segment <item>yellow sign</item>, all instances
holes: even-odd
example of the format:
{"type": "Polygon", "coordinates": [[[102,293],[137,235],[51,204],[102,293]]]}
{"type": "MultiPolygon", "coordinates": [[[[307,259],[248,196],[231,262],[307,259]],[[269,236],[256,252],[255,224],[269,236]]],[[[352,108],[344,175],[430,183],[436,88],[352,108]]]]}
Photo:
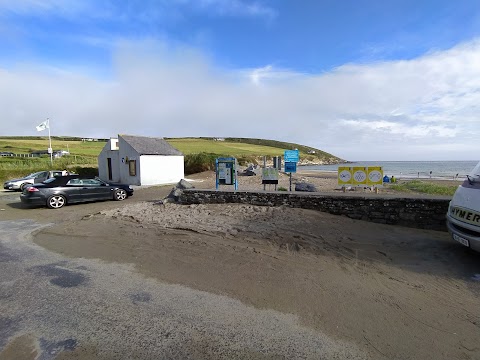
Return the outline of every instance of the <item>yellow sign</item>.
{"type": "Polygon", "coordinates": [[[343,187],[348,186],[354,186],[359,187],[366,186],[383,187],[383,168],[380,166],[373,166],[371,167],[338,167],[338,185],[343,187]]]}
{"type": "Polygon", "coordinates": [[[352,182],[352,172],[350,167],[338,167],[338,185],[342,186],[346,185],[350,185],[352,182]]]}
{"type": "Polygon", "coordinates": [[[366,185],[367,183],[367,167],[353,167],[352,170],[352,174],[353,174],[352,178],[353,182],[352,180],[353,185],[366,185]]]}
{"type": "Polygon", "coordinates": [[[379,166],[375,167],[368,167],[367,170],[367,184],[370,186],[383,186],[383,168],[379,166]]]}

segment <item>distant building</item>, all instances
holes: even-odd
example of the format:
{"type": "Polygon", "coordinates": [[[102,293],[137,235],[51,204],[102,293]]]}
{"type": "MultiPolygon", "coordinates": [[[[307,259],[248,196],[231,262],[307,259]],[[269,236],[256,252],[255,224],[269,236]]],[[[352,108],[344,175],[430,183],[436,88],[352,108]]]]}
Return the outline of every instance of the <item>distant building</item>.
{"type": "MultiPolygon", "coordinates": [[[[48,150],[37,150],[35,151],[31,151],[30,154],[34,157],[46,156],[50,156],[50,153],[49,155],[48,150]]],[[[57,158],[62,156],[63,154],[61,150],[53,150],[52,155],[52,157],[57,158]]]]}
{"type": "Polygon", "coordinates": [[[102,150],[98,157],[99,177],[105,181],[118,182],[133,185],[158,185],[175,183],[184,178],[184,158],[183,154],[161,138],[125,135],[118,135],[118,138],[113,138],[109,140],[102,150]]]}
{"type": "Polygon", "coordinates": [[[308,154],[314,154],[317,152],[314,150],[310,150],[309,149],[308,154]]]}
{"type": "Polygon", "coordinates": [[[214,141],[225,141],[225,138],[214,138],[214,141]]]}

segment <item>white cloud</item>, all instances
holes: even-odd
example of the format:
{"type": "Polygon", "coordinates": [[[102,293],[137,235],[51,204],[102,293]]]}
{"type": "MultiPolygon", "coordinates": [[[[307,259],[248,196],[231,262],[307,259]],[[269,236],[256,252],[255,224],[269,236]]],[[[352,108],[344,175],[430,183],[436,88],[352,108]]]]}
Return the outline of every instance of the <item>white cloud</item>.
{"type": "Polygon", "coordinates": [[[108,137],[121,133],[156,136],[223,136],[270,138],[308,144],[350,160],[424,160],[473,159],[478,158],[480,129],[477,117],[480,100],[480,43],[476,41],[460,45],[450,50],[432,53],[410,61],[396,61],[363,65],[348,64],[324,74],[303,74],[269,65],[259,69],[221,69],[201,52],[187,47],[173,46],[151,42],[135,43],[121,43],[115,52],[113,78],[107,81],[89,76],[75,70],[53,69],[36,64],[10,69],[0,69],[0,113],[3,123],[16,125],[0,129],[2,135],[36,135],[35,126],[46,117],[51,117],[53,135],[108,137]]]}

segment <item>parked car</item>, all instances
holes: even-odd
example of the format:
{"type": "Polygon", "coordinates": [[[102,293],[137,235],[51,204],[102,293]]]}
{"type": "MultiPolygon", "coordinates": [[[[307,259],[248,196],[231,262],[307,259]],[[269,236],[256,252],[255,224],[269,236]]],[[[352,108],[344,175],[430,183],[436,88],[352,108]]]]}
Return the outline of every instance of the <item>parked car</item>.
{"type": "Polygon", "coordinates": [[[12,152],[0,152],[0,156],[13,156],[16,155],[12,152]]]}
{"type": "Polygon", "coordinates": [[[4,189],[11,190],[18,190],[23,191],[25,187],[34,183],[39,183],[47,179],[52,178],[56,176],[62,176],[62,170],[57,170],[55,171],[43,171],[30,174],[22,178],[9,180],[4,183],[4,189]]]}
{"type": "Polygon", "coordinates": [[[55,209],[62,208],[64,205],[73,203],[86,202],[105,200],[114,200],[121,201],[133,195],[133,190],[130,185],[107,183],[96,177],[75,175],[66,175],[68,176],[57,177],[48,179],[40,183],[36,183],[25,188],[20,196],[21,201],[26,204],[35,205],[45,205],[50,208],[55,209]]]}
{"type": "Polygon", "coordinates": [[[473,250],[480,252],[480,161],[467,177],[467,178],[457,189],[449,205],[447,216],[447,225],[448,229],[451,234],[453,239],[463,245],[469,247],[473,250]]]}

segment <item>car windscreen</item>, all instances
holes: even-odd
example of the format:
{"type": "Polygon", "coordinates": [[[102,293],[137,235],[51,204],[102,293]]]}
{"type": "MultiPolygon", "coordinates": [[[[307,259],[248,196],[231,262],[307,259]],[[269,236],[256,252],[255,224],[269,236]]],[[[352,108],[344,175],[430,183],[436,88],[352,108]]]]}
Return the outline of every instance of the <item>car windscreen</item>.
{"type": "Polygon", "coordinates": [[[469,181],[474,182],[480,182],[480,162],[479,162],[470,173],[468,176],[469,181]]]}
{"type": "Polygon", "coordinates": [[[39,177],[39,176],[44,174],[44,172],[35,172],[37,173],[33,173],[26,176],[25,178],[32,178],[39,177]]]}

